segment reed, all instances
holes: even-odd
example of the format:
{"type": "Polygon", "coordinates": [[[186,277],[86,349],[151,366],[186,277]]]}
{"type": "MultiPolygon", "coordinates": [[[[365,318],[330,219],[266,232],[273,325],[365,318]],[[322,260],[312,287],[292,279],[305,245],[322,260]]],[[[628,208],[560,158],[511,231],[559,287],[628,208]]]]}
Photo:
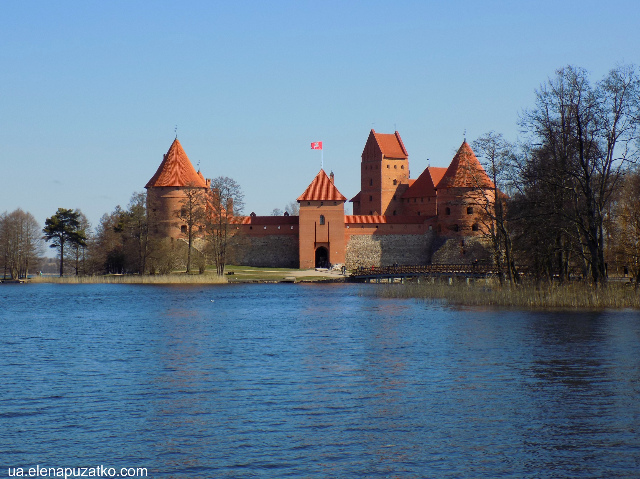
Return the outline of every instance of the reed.
{"type": "Polygon", "coordinates": [[[213,274],[178,274],[156,275],[107,275],[85,276],[67,276],[63,277],[49,276],[39,276],[29,279],[33,283],[78,284],[220,284],[227,283],[227,279],[213,274]]]}
{"type": "Polygon", "coordinates": [[[382,298],[413,298],[427,300],[445,300],[449,305],[508,307],[523,309],[621,309],[627,308],[640,309],[640,292],[629,285],[619,284],[610,284],[596,287],[583,283],[533,285],[533,284],[513,286],[485,283],[455,283],[451,285],[445,283],[435,282],[433,283],[412,283],[383,285],[373,293],[382,298]]]}

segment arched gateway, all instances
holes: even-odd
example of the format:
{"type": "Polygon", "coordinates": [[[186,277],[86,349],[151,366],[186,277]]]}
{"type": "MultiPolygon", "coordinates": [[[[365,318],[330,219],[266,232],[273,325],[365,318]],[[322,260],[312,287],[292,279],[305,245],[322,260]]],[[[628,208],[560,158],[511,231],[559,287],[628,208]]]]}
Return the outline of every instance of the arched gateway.
{"type": "Polygon", "coordinates": [[[329,253],[327,249],[323,246],[316,248],[315,255],[315,268],[327,268],[329,265],[329,253]]]}

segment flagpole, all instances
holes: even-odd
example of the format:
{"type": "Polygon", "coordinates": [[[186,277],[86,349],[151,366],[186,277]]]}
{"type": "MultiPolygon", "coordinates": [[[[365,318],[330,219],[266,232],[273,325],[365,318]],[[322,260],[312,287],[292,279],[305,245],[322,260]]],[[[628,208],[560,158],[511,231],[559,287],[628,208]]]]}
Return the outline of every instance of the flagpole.
{"type": "Polygon", "coordinates": [[[323,149],[321,149],[321,169],[323,169],[323,149]]]}

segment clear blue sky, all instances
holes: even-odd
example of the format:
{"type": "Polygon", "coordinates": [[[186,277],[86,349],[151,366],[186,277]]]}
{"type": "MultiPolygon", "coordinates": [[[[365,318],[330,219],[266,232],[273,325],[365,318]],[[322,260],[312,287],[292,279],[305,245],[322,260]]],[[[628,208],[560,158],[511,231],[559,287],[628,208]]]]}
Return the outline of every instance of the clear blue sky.
{"type": "Polygon", "coordinates": [[[310,141],[323,141],[325,170],[335,172],[337,188],[349,199],[359,191],[360,156],[371,127],[384,134],[399,130],[409,153],[412,177],[416,178],[427,165],[447,166],[466,133],[469,141],[492,129],[515,141],[518,135],[517,116],[533,103],[535,89],[560,67],[569,64],[585,67],[597,80],[618,63],[640,63],[639,4],[638,0],[580,1],[281,1],[4,1],[0,2],[0,163],[0,212],[21,207],[42,222],[60,207],[81,209],[95,226],[102,214],[127,204],[132,193],[143,190],[174,138],[174,129],[192,162],[206,177],[231,176],[241,184],[246,196],[246,213],[268,214],[299,196],[320,169],[320,152],[310,150],[310,141]]]}

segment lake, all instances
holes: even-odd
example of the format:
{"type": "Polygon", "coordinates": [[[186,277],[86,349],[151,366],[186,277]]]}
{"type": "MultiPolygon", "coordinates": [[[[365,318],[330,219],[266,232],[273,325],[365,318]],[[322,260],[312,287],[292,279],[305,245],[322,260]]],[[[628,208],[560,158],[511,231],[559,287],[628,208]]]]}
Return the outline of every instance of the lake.
{"type": "Polygon", "coordinates": [[[591,478],[640,477],[640,312],[526,312],[446,307],[443,303],[380,299],[370,296],[376,285],[287,284],[210,286],[90,285],[1,285],[0,290],[0,478],[16,467],[145,467],[152,478],[300,477],[503,478],[587,477],[591,478]]]}

